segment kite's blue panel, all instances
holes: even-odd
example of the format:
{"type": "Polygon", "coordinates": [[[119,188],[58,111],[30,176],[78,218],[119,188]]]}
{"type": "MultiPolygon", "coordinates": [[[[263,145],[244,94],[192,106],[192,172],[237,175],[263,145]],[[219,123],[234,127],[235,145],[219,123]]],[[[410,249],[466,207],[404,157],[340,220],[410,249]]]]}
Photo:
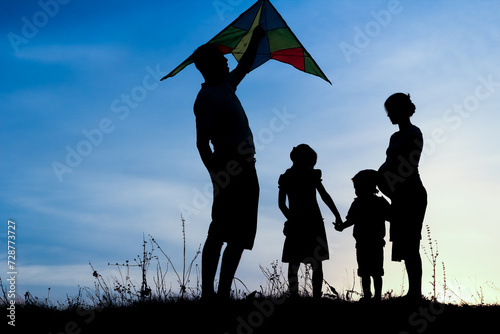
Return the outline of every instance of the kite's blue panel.
{"type": "Polygon", "coordinates": [[[261,16],[261,26],[263,21],[263,17],[265,18],[266,22],[266,27],[262,26],[266,31],[281,28],[285,28],[288,26],[287,25],[281,16],[274,7],[269,1],[264,1],[264,4],[263,13],[261,16]]]}
{"type": "Polygon", "coordinates": [[[257,2],[239,17],[233,22],[232,26],[248,31],[251,27],[257,14],[259,9],[264,1],[262,0],[257,2]]]}

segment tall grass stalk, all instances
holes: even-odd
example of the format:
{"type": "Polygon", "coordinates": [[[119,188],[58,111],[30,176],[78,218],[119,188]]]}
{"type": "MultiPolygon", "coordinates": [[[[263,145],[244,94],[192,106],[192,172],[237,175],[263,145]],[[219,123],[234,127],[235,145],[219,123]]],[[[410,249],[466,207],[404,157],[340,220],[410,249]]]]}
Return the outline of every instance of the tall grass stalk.
{"type": "Polygon", "coordinates": [[[439,253],[437,240],[432,241],[430,227],[426,224],[427,235],[427,239],[429,247],[429,253],[426,248],[423,244],[422,246],[423,251],[426,256],[432,267],[432,280],[430,283],[433,289],[433,293],[432,300],[435,301],[437,300],[437,296],[436,289],[437,285],[436,280],[437,280],[436,273],[437,260],[439,253]]]}
{"type": "Polygon", "coordinates": [[[178,272],[172,260],[152,236],[148,235],[149,239],[148,241],[143,233],[142,254],[137,256],[134,260],[136,264],[131,264],[128,260],[121,264],[117,263],[112,264],[108,263],[109,266],[116,266],[118,270],[119,276],[110,277],[112,282],[108,284],[101,274],[99,274],[92,264],[89,262],[95,279],[94,284],[94,290],[85,289],[90,302],[95,306],[103,307],[110,306],[130,305],[135,302],[142,302],[154,300],[159,300],[166,301],[174,298],[172,291],[171,283],[167,283],[167,275],[170,268],[171,268],[177,279],[180,289],[180,293],[177,297],[184,300],[190,291],[190,297],[198,299],[201,291],[198,266],[196,265],[196,270],[197,278],[195,287],[189,287],[192,270],[196,260],[201,252],[201,244],[199,247],[189,265],[187,265],[186,256],[186,235],[185,222],[181,215],[183,239],[183,266],[181,274],[178,272]],[[129,272],[134,267],[140,268],[141,278],[140,288],[137,288],[138,284],[134,283],[129,272]],[[154,291],[148,283],[148,274],[151,262],[156,259],[156,275],[151,276],[154,286],[154,291]],[[166,269],[164,269],[159,258],[155,253],[158,249],[167,259],[166,269]],[[122,271],[122,268],[126,268],[125,275],[122,271]]]}
{"type": "MultiPolygon", "coordinates": [[[[201,243],[198,248],[195,254],[188,267],[186,267],[186,244],[185,221],[181,214],[182,229],[183,237],[183,258],[182,279],[175,267],[170,257],[165,253],[161,247],[151,235],[149,235],[151,241],[160,251],[164,255],[171,267],[177,277],[177,280],[180,286],[181,299],[183,298],[187,292],[187,288],[190,281],[190,277],[194,262],[197,258],[201,252],[201,243]]],[[[199,289],[199,281],[197,281],[197,289],[199,289]]]]}
{"type": "Polygon", "coordinates": [[[446,263],[442,262],[443,274],[443,303],[446,303],[446,297],[448,286],[447,287],[446,275],[446,271],[445,264],[446,263]]]}

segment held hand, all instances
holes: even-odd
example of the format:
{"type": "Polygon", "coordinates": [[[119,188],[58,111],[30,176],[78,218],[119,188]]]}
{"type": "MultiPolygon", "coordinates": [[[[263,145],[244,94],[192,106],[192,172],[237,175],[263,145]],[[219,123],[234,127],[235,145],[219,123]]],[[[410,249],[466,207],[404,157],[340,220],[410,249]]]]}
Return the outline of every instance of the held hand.
{"type": "Polygon", "coordinates": [[[341,219],[337,219],[336,221],[331,224],[333,224],[336,231],[342,232],[344,229],[343,224],[341,219]]]}
{"type": "Polygon", "coordinates": [[[337,216],[334,224],[342,225],[343,223],[342,219],[339,215],[338,218],[337,216]]]}
{"type": "Polygon", "coordinates": [[[334,224],[335,226],[335,230],[339,232],[342,232],[343,230],[343,228],[341,224],[334,224]]]}

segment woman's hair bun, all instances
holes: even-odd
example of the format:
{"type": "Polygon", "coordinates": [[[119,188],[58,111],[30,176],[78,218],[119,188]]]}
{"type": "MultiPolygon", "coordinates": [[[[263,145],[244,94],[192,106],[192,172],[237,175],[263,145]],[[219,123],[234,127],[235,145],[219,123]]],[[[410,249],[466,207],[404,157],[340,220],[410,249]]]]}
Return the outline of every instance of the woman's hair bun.
{"type": "Polygon", "coordinates": [[[408,94],[402,93],[395,93],[388,98],[384,104],[386,110],[398,110],[407,112],[408,116],[412,116],[416,112],[416,108],[415,104],[411,101],[411,97],[409,93],[408,94]]]}

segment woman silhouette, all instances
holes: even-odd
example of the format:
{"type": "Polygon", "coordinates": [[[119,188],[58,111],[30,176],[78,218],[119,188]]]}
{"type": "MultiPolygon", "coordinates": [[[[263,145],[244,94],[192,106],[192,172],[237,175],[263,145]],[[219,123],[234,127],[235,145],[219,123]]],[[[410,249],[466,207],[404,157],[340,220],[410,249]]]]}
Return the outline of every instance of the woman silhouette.
{"type": "Polygon", "coordinates": [[[387,115],[392,123],[399,126],[399,130],[391,136],[389,146],[386,152],[386,160],[379,169],[379,188],[385,195],[391,199],[390,240],[393,244],[392,251],[392,261],[399,261],[404,259],[409,282],[408,299],[420,299],[422,294],[421,288],[422,282],[422,265],[419,251],[420,249],[421,231],[427,204],[427,194],[420,177],[418,167],[423,145],[423,137],[420,129],[411,123],[410,118],[414,113],[416,109],[410,98],[410,94],[397,93],[390,96],[384,104],[387,115]]]}

